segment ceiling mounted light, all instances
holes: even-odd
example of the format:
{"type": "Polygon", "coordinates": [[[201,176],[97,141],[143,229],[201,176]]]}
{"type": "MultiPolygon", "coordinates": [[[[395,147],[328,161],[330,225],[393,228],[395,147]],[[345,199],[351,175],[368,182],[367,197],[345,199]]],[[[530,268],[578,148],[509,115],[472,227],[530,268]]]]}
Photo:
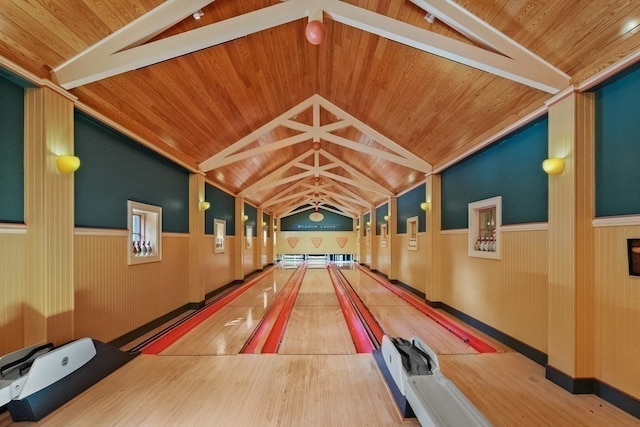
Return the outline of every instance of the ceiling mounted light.
{"type": "Polygon", "coordinates": [[[201,10],[199,10],[195,12],[194,11],[193,15],[192,15],[195,20],[198,20],[204,16],[204,12],[201,10]]]}
{"type": "Polygon", "coordinates": [[[322,21],[316,20],[312,20],[308,22],[308,23],[305,29],[305,34],[307,39],[310,43],[314,45],[318,45],[322,43],[324,36],[324,25],[322,21]]]}

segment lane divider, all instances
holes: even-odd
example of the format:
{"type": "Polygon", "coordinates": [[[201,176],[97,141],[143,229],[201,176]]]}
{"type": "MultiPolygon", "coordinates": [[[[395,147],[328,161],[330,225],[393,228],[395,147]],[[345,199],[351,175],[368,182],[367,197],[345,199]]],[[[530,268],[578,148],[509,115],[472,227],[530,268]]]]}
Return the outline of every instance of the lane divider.
{"type": "Polygon", "coordinates": [[[213,303],[206,306],[194,313],[189,319],[178,326],[168,331],[150,344],[141,350],[143,354],[152,354],[156,355],[163,351],[180,338],[200,324],[261,280],[275,269],[276,265],[270,267],[255,277],[239,287],[235,289],[213,303]]]}
{"type": "Polygon", "coordinates": [[[261,353],[266,354],[277,354],[282,339],[291,313],[297,297],[305,274],[307,269],[307,265],[305,262],[302,266],[300,275],[295,282],[274,322],[270,332],[263,346],[261,353]]]}
{"type": "Polygon", "coordinates": [[[394,285],[372,272],[357,264],[359,269],[380,284],[392,292],[429,317],[455,335],[477,351],[481,353],[493,353],[497,351],[496,349],[471,333],[458,326],[445,317],[440,315],[431,308],[423,301],[419,300],[418,298],[394,285]]]}
{"type": "Polygon", "coordinates": [[[289,296],[293,291],[297,283],[302,281],[304,274],[303,265],[301,264],[287,281],[283,288],[269,309],[265,314],[257,327],[253,332],[243,347],[240,351],[241,354],[255,354],[258,347],[263,340],[265,336],[271,332],[279,315],[282,311],[282,309],[289,296]]]}
{"type": "Polygon", "coordinates": [[[353,342],[356,348],[357,353],[370,353],[374,351],[374,346],[364,325],[362,320],[358,315],[357,311],[349,299],[347,293],[336,274],[330,267],[328,271],[344,316],[353,342]]]}
{"type": "Polygon", "coordinates": [[[331,263],[330,267],[348,294],[350,300],[355,307],[364,326],[368,329],[370,337],[377,349],[382,345],[382,338],[386,333],[385,332],[371,312],[353,288],[351,284],[334,263],[331,263]]]}

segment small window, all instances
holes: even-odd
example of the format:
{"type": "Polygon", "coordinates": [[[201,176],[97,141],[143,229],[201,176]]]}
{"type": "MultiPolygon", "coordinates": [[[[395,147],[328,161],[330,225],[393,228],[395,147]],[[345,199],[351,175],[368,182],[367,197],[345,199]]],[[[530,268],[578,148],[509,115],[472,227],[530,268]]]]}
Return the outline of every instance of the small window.
{"type": "Polygon", "coordinates": [[[161,230],[162,218],[162,209],[159,207],[131,201],[127,201],[129,241],[127,258],[129,265],[161,261],[162,257],[161,230]]]}
{"type": "Polygon", "coordinates": [[[225,253],[226,226],[226,220],[214,219],[214,231],[215,235],[214,240],[214,253],[225,253]]]}
{"type": "Polygon", "coordinates": [[[418,251],[418,218],[416,215],[415,217],[407,218],[407,223],[408,245],[408,250],[418,251]]]}
{"type": "Polygon", "coordinates": [[[387,245],[387,224],[381,224],[381,247],[386,247],[387,245]]]}
{"type": "Polygon", "coordinates": [[[246,249],[248,249],[252,248],[252,242],[253,226],[249,225],[246,225],[246,249]]]}
{"type": "Polygon", "coordinates": [[[491,198],[471,203],[468,205],[469,237],[469,256],[494,259],[500,259],[500,240],[501,212],[501,196],[491,198]]]}

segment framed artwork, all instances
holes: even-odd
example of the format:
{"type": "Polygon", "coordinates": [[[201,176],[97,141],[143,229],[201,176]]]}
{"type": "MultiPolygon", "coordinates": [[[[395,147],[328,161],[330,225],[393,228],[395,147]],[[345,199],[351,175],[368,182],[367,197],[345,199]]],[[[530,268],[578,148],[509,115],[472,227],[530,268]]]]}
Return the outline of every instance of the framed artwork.
{"type": "Polygon", "coordinates": [[[214,219],[214,253],[224,253],[225,249],[226,225],[226,220],[214,219]]]}

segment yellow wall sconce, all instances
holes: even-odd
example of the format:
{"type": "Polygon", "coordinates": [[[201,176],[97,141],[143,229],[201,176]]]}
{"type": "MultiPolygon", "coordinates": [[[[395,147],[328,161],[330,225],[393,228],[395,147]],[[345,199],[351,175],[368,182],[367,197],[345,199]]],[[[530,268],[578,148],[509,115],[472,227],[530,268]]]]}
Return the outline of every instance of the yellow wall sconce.
{"type": "Polygon", "coordinates": [[[371,223],[369,220],[367,223],[366,221],[366,225],[368,228],[371,224],[371,223]]]}
{"type": "Polygon", "coordinates": [[[242,215],[241,218],[242,222],[244,222],[248,220],[248,216],[246,215],[242,215]]]}
{"type": "Polygon", "coordinates": [[[557,175],[562,174],[565,168],[565,164],[563,158],[548,158],[542,162],[542,167],[545,172],[550,175],[557,175]]]}
{"type": "Polygon", "coordinates": [[[389,215],[385,215],[384,218],[384,219],[387,223],[390,219],[392,217],[389,215]]]}
{"type": "Polygon", "coordinates": [[[423,202],[420,204],[420,208],[424,211],[428,211],[430,207],[430,203],[428,202],[423,202]]]}
{"type": "Polygon", "coordinates": [[[72,173],[76,171],[80,166],[80,160],[78,157],[70,155],[59,155],[56,160],[56,165],[59,172],[64,173],[72,173]]]}
{"type": "Polygon", "coordinates": [[[209,209],[210,207],[210,202],[205,201],[201,201],[200,203],[199,201],[199,209],[203,211],[205,211],[209,209]]]}

